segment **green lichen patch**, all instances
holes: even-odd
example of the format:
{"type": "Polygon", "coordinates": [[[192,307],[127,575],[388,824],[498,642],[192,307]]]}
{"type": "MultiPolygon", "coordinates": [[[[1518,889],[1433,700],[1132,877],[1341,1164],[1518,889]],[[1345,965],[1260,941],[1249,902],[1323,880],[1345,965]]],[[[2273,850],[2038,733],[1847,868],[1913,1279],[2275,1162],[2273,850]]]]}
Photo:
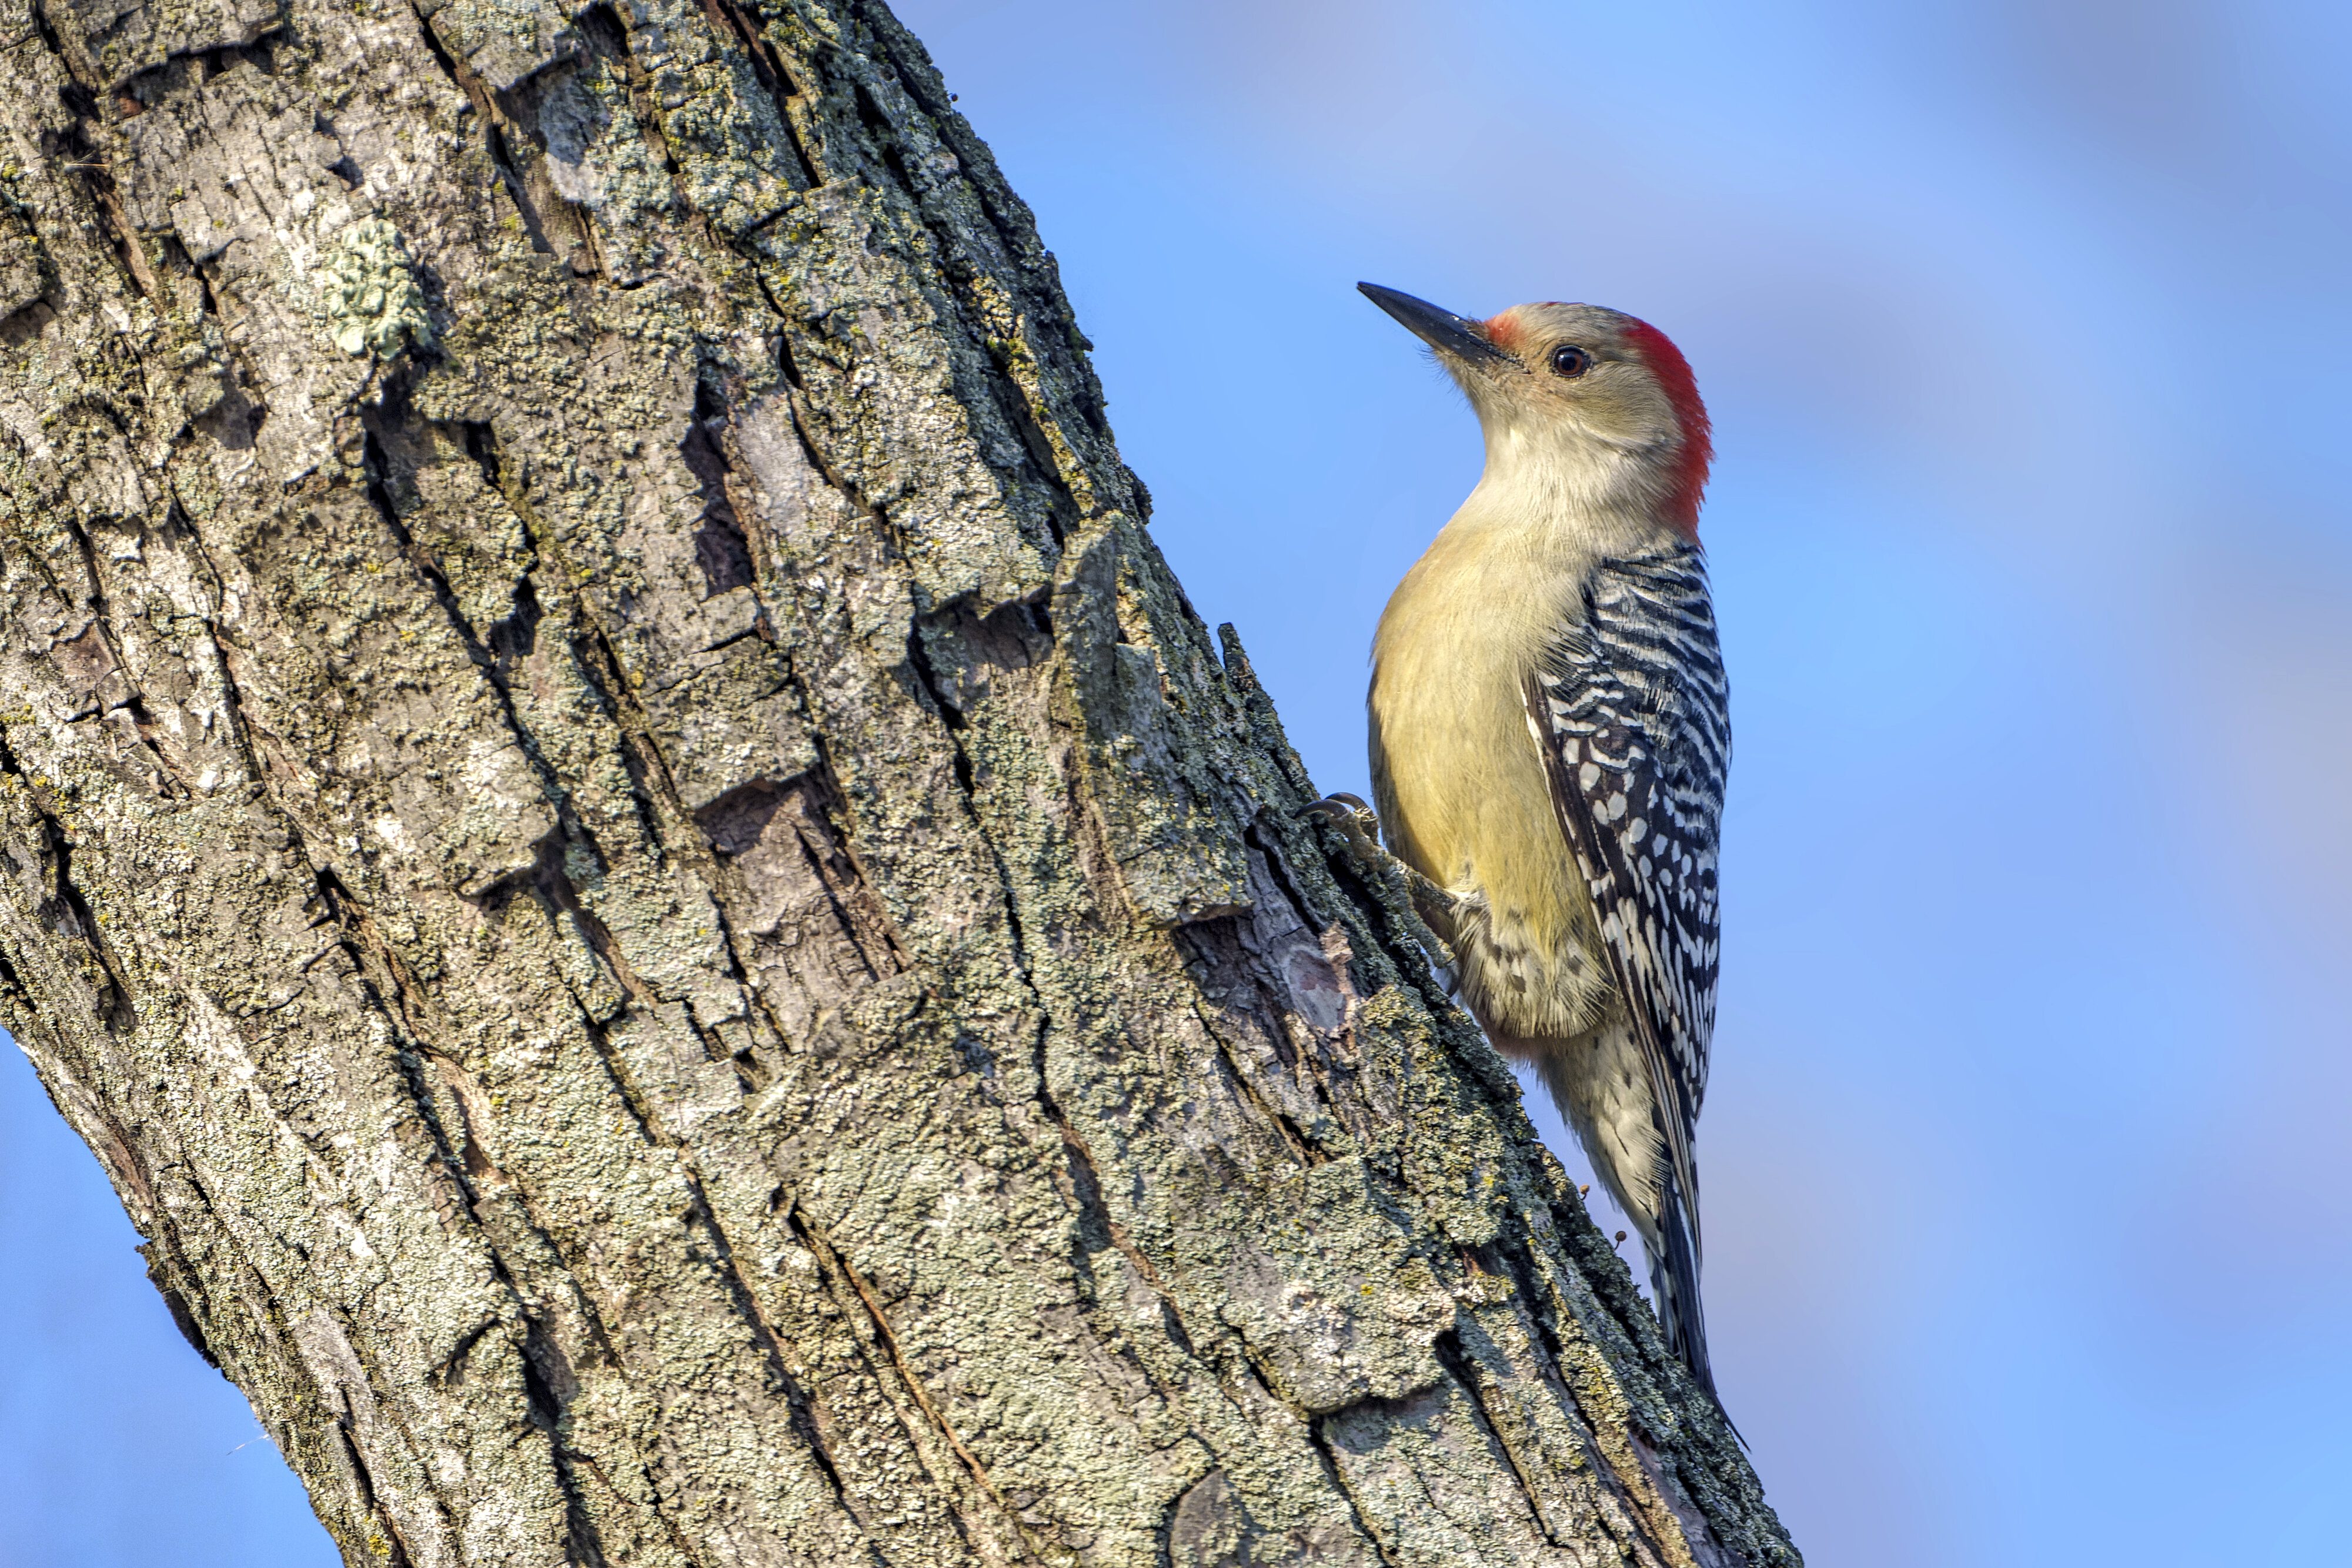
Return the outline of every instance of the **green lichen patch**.
{"type": "Polygon", "coordinates": [[[362,219],[342,230],[321,271],[320,288],[332,341],[346,354],[392,359],[411,345],[422,350],[433,347],[434,334],[412,262],[396,227],[385,219],[362,219]]]}

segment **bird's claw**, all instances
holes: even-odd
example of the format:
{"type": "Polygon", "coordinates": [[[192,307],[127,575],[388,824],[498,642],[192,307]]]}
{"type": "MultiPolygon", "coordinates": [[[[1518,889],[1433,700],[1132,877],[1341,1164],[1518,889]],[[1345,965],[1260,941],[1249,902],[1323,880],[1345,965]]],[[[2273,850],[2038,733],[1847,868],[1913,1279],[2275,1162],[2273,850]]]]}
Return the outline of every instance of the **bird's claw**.
{"type": "Polygon", "coordinates": [[[1302,814],[1322,821],[1339,833],[1346,841],[1351,857],[1365,868],[1377,868],[1390,858],[1378,843],[1378,818],[1368,804],[1354,795],[1339,791],[1307,806],[1302,814]]]}
{"type": "Polygon", "coordinates": [[[1379,820],[1370,806],[1353,794],[1336,792],[1305,808],[1302,814],[1323,821],[1339,834],[1360,870],[1379,879],[1392,872],[1402,884],[1412,933],[1440,970],[1450,974],[1456,963],[1452,948],[1429,923],[1433,912],[1451,912],[1453,896],[1385,849],[1378,842],[1379,820]]]}

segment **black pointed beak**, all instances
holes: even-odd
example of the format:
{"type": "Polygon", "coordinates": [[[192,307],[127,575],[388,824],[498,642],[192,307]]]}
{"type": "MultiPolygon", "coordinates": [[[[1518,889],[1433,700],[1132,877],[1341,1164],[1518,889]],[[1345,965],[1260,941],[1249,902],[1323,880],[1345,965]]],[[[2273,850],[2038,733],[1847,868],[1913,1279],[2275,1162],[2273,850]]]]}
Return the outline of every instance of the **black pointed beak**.
{"type": "Polygon", "coordinates": [[[1378,285],[1361,282],[1357,285],[1360,292],[1430,346],[1444,354],[1473,365],[1515,362],[1510,355],[1488,340],[1481,324],[1452,313],[1415,297],[1378,285]]]}

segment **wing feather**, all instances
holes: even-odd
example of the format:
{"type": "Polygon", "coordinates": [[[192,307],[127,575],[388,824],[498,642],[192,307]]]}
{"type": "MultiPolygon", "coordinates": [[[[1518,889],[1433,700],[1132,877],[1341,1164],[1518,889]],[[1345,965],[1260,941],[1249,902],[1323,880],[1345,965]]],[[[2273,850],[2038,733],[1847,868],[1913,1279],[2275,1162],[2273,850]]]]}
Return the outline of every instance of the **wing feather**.
{"type": "Polygon", "coordinates": [[[1528,677],[1524,695],[1531,731],[1543,753],[1554,808],[1593,899],[1604,948],[1649,1070],[1657,1118],[1672,1175],[1688,1205],[1696,1243],[1697,1189],[1692,1142],[1706,1078],[1718,967],[1717,847],[1729,744],[1727,689],[1703,560],[1694,545],[1604,561],[1586,582],[1584,622],[1563,634],[1546,667],[1528,677]]]}

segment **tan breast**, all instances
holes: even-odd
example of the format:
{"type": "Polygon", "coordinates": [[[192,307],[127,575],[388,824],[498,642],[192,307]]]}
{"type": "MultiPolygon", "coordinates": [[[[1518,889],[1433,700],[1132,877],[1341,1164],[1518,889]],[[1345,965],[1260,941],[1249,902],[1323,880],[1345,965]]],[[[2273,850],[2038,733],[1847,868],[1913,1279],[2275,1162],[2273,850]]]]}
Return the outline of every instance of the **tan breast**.
{"type": "Polygon", "coordinates": [[[1522,529],[1481,521],[1466,508],[1435,540],[1392,595],[1376,634],[1370,707],[1371,760],[1377,807],[1394,851],[1435,883],[1485,910],[1452,934],[1473,1009],[1490,1030],[1549,1037],[1591,1027],[1608,990],[1587,894],[1560,831],[1522,705],[1523,680],[1580,604],[1577,571],[1522,529]]]}

